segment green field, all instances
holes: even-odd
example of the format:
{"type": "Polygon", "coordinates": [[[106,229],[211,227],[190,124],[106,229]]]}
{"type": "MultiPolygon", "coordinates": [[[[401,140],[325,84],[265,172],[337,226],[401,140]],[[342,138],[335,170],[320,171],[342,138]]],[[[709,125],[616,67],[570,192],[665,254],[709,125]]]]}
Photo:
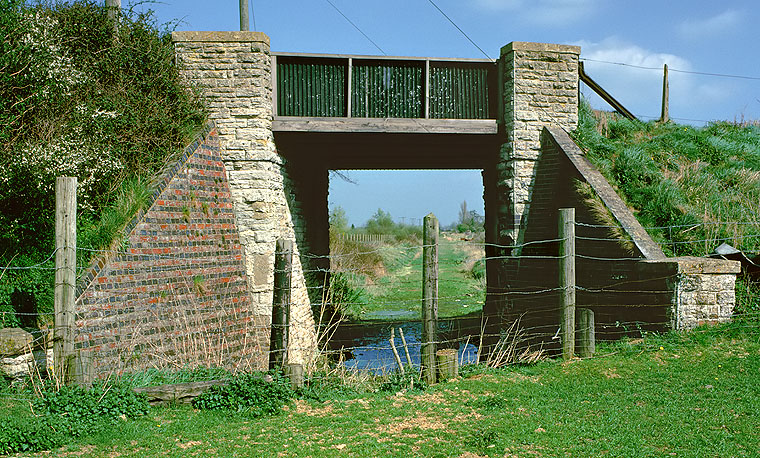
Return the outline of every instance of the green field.
{"type": "Polygon", "coordinates": [[[760,424],[756,418],[760,407],[760,346],[756,324],[736,324],[601,346],[598,356],[587,360],[545,361],[533,366],[468,370],[462,378],[434,386],[423,392],[381,392],[336,396],[323,402],[296,400],[277,416],[252,419],[233,412],[196,411],[190,408],[155,408],[136,420],[125,421],[57,451],[22,456],[137,457],[151,456],[184,457],[281,456],[424,457],[565,457],[615,456],[620,457],[752,457],[760,452],[760,424]]]}
{"type": "MultiPolygon", "coordinates": [[[[362,275],[354,277],[353,286],[362,291],[361,299],[350,306],[348,310],[352,318],[378,320],[419,319],[421,315],[422,283],[422,244],[399,243],[391,245],[383,245],[378,248],[383,261],[384,272],[375,279],[370,280],[362,275]]],[[[482,246],[475,243],[458,240],[452,235],[443,234],[439,240],[439,317],[460,316],[481,311],[485,295],[484,281],[473,277],[471,270],[474,262],[484,256],[482,246]]]]}

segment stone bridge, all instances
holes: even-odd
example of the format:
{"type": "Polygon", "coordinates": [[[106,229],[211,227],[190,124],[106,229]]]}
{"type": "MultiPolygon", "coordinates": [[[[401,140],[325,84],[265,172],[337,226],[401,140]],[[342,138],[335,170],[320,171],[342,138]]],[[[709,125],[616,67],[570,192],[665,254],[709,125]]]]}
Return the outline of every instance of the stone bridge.
{"type": "MultiPolygon", "coordinates": [[[[546,328],[556,328],[556,296],[515,297],[513,291],[557,286],[555,268],[516,256],[526,253],[557,255],[553,243],[534,243],[528,251],[520,248],[523,242],[556,239],[558,207],[578,207],[579,221],[596,221],[575,189],[577,182],[589,183],[634,242],[633,253],[615,245],[588,244],[588,252],[620,261],[612,266],[589,265],[578,273],[596,286],[607,284],[612,276],[644,282],[656,292],[639,300],[614,287],[601,296],[580,295],[606,321],[632,315],[662,328],[689,327],[704,321],[723,321],[732,315],[735,264],[666,258],[610,187],[567,136],[578,123],[580,47],[567,45],[515,42],[503,46],[498,60],[271,53],[268,37],[260,32],[173,32],[172,37],[182,77],[205,98],[213,124],[201,140],[210,162],[219,160],[219,182],[205,208],[219,206],[218,195],[227,197],[235,233],[219,239],[219,246],[232,245],[225,253],[240,262],[240,272],[219,274],[225,285],[242,280],[232,310],[243,318],[227,322],[237,346],[217,342],[235,354],[229,361],[263,367],[272,307],[274,251],[276,239],[293,240],[295,248],[289,360],[303,363],[311,358],[316,337],[312,306],[320,300],[323,277],[309,274],[329,269],[328,172],[339,169],[481,169],[484,189],[488,294],[484,313],[496,317],[488,322],[496,334],[502,323],[527,310],[547,309],[546,328]],[[255,346],[245,347],[249,335],[255,346]]],[[[89,273],[80,287],[78,304],[79,350],[94,357],[109,348],[111,359],[125,369],[141,355],[126,358],[123,353],[139,322],[160,334],[162,327],[143,315],[163,301],[134,294],[130,302],[119,295],[118,305],[130,309],[130,318],[118,318],[119,314],[99,312],[112,294],[96,285],[117,283],[113,258],[89,273]]],[[[152,242],[139,234],[150,233],[151,220],[143,218],[130,228],[134,248],[152,242]]],[[[190,181],[176,190],[176,196],[205,185],[190,181]]],[[[602,235],[598,229],[587,229],[586,236],[602,235]]],[[[110,290],[127,292],[131,283],[110,290]]],[[[214,251],[204,253],[212,263],[214,251]]],[[[197,286],[196,296],[206,292],[197,286]]]]}

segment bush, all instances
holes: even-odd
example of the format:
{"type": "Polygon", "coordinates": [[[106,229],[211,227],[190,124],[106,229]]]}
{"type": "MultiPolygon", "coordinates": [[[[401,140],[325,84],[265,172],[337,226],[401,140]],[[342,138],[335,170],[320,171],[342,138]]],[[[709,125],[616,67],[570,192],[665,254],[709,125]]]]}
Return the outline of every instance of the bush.
{"type": "MultiPolygon", "coordinates": [[[[123,181],[139,176],[150,177],[189,141],[205,120],[205,113],[196,94],[186,89],[173,62],[173,48],[168,30],[158,31],[151,12],[137,14],[127,9],[119,19],[118,37],[102,3],[91,0],[28,2],[21,0],[0,0],[0,229],[0,266],[37,264],[44,261],[54,250],[54,184],[56,175],[78,177],[78,214],[81,248],[99,249],[109,245],[114,235],[114,222],[127,221],[134,215],[134,206],[123,209],[129,213],[116,218],[100,216],[114,201],[123,181]],[[100,220],[105,218],[107,230],[99,228],[100,220]]],[[[8,310],[12,303],[10,296],[16,289],[30,294],[41,311],[50,311],[52,307],[49,291],[53,281],[50,271],[5,271],[0,289],[0,309],[8,310]]],[[[12,319],[3,318],[5,324],[14,324],[12,319]]]]}
{"type": "Polygon", "coordinates": [[[193,406],[199,409],[210,410],[218,410],[222,409],[240,412],[255,417],[274,415],[280,412],[282,407],[290,402],[295,396],[288,379],[278,372],[270,372],[271,381],[267,380],[265,373],[246,373],[235,376],[227,385],[211,387],[193,401],[193,406]]]}
{"type": "Polygon", "coordinates": [[[0,419],[0,455],[24,452],[35,452],[49,450],[64,444],[65,436],[47,419],[35,416],[30,413],[26,415],[10,415],[0,419]]]}
{"type": "Polygon", "coordinates": [[[90,389],[77,386],[63,386],[58,391],[52,390],[44,392],[42,396],[34,401],[35,411],[44,413],[50,424],[58,426],[58,430],[65,431],[69,436],[77,437],[94,432],[115,421],[135,418],[148,412],[149,406],[144,396],[136,393],[128,386],[119,384],[107,386],[102,384],[97,384],[90,389]]]}

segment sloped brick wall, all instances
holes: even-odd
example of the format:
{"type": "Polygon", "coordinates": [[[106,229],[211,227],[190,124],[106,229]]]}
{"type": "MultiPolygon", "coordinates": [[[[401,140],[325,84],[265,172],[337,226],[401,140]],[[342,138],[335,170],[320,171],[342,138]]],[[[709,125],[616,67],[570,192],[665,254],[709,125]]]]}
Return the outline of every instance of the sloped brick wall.
{"type": "Polygon", "coordinates": [[[181,367],[187,365],[212,365],[230,368],[260,368],[266,365],[265,352],[268,340],[268,325],[254,313],[248,289],[245,256],[240,241],[226,170],[221,158],[217,128],[210,123],[204,132],[162,176],[157,184],[152,203],[126,227],[122,245],[114,252],[104,254],[84,276],[77,291],[75,344],[86,376],[102,377],[121,370],[154,367],[181,367]]]}

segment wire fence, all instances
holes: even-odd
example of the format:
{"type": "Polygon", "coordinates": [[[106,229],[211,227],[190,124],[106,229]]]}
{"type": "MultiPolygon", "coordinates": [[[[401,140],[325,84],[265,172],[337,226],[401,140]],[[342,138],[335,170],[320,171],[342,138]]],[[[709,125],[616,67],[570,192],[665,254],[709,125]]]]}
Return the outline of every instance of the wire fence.
{"type": "MultiPolygon", "coordinates": [[[[256,292],[259,301],[235,299],[249,287],[244,278],[230,281],[228,271],[220,270],[213,257],[198,257],[128,248],[122,252],[152,263],[147,272],[134,268],[121,272],[131,282],[100,285],[97,302],[76,308],[77,347],[114,366],[114,370],[155,368],[176,369],[193,365],[224,366],[241,371],[267,367],[271,351],[271,288],[256,292]],[[147,284],[140,281],[160,272],[180,273],[169,283],[156,276],[147,284]],[[197,272],[207,272],[200,282],[197,272]]],[[[419,368],[422,343],[421,303],[422,297],[421,243],[369,243],[353,240],[352,250],[324,254],[302,254],[292,283],[309,294],[291,294],[289,321],[279,326],[288,333],[287,355],[299,355],[311,375],[335,369],[389,373],[410,366],[419,368]],[[365,258],[373,254],[377,266],[364,266],[346,261],[365,258]],[[334,278],[349,275],[349,281],[338,290],[334,278]]],[[[557,237],[511,245],[502,245],[444,235],[439,244],[438,324],[434,343],[438,349],[456,349],[458,364],[484,363],[499,366],[556,355],[561,347],[558,298],[566,289],[557,282],[557,267],[562,257],[556,254],[557,237]]],[[[621,242],[613,237],[578,235],[576,306],[594,309],[596,342],[614,341],[623,337],[638,338],[675,328],[674,310],[685,275],[677,270],[658,269],[641,276],[641,258],[621,255],[605,246],[621,242]]],[[[714,297],[703,313],[705,322],[723,320],[719,295],[735,303],[733,328],[757,334],[760,294],[748,277],[740,277],[732,291],[700,291],[714,297]]],[[[25,344],[27,355],[2,355],[16,358],[16,367],[51,367],[49,348],[54,338],[54,312],[5,307],[0,314],[34,318],[38,329],[25,344]]],[[[53,251],[44,262],[25,266],[11,263],[2,268],[3,275],[13,271],[32,270],[54,273],[53,251]]],[[[576,227],[604,231],[606,226],[578,223],[576,227]]],[[[105,251],[80,249],[93,255],[105,251]]],[[[702,247],[706,240],[693,240],[702,247]]],[[[79,272],[90,266],[77,265],[79,272]]],[[[735,222],[751,226],[757,222],[735,222]]]]}

